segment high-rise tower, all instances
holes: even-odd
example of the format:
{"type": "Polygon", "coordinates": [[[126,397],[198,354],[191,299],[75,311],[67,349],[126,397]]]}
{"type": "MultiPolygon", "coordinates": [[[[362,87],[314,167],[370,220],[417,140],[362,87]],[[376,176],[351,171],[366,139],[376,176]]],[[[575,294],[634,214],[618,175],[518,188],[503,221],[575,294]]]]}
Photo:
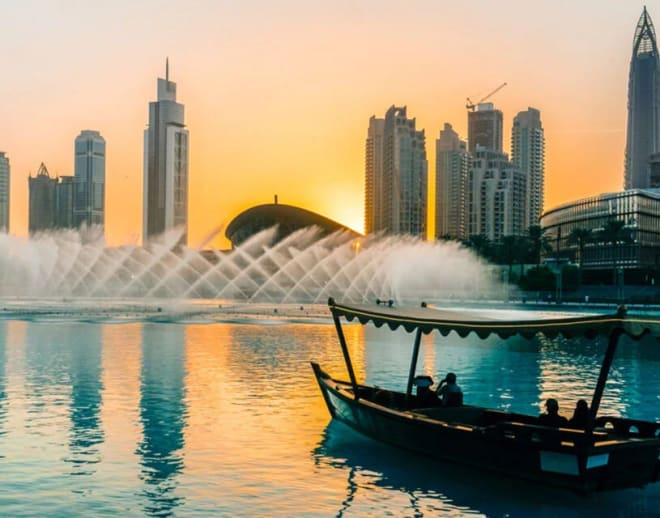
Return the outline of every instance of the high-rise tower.
{"type": "Polygon", "coordinates": [[[466,144],[453,129],[451,124],[445,123],[436,142],[436,189],[435,234],[436,238],[449,237],[455,239],[464,239],[466,235],[466,222],[468,174],[471,160],[466,148],[466,144]]]}
{"type": "Polygon", "coordinates": [[[74,183],[73,224],[77,228],[83,224],[104,226],[105,190],[105,154],[106,146],[105,141],[98,131],[83,130],[75,141],[74,183]]]}
{"type": "Polygon", "coordinates": [[[10,166],[8,157],[6,157],[5,152],[0,152],[0,232],[9,232],[10,202],[10,166]]]}
{"type": "Polygon", "coordinates": [[[176,83],[169,80],[169,65],[167,61],[165,79],[158,78],[157,101],[149,103],[149,124],[144,133],[144,176],[143,199],[143,242],[174,228],[183,228],[183,233],[180,244],[187,245],[188,217],[188,147],[189,134],[184,123],[184,106],[176,101],[176,83]]]}
{"type": "Polygon", "coordinates": [[[74,176],[59,176],[51,177],[45,165],[42,162],[36,175],[28,178],[29,190],[29,231],[30,235],[40,232],[62,229],[74,228],[74,176]]]}
{"type": "Polygon", "coordinates": [[[383,145],[385,121],[372,116],[369,122],[368,135],[365,148],[365,234],[371,234],[378,228],[382,228],[382,214],[375,210],[381,206],[381,198],[383,170],[383,145]]]}
{"type": "Polygon", "coordinates": [[[624,188],[629,189],[651,187],[649,162],[652,154],[660,151],[660,67],[655,29],[645,6],[635,29],[629,77],[628,94],[628,114],[624,188]]]}
{"type": "Polygon", "coordinates": [[[468,150],[473,154],[476,152],[477,146],[499,152],[503,152],[503,113],[499,110],[495,109],[493,103],[481,103],[476,106],[476,111],[468,111],[468,150]]]}
{"type": "Polygon", "coordinates": [[[31,235],[37,232],[46,231],[56,227],[55,215],[56,213],[56,186],[58,182],[57,178],[50,177],[49,173],[45,165],[42,162],[35,177],[28,177],[29,189],[29,232],[31,235]]]}
{"type": "Polygon", "coordinates": [[[473,156],[473,162],[469,174],[469,224],[468,235],[482,235],[495,242],[499,242],[504,236],[515,235],[522,235],[526,232],[527,184],[527,174],[519,170],[508,160],[506,155],[490,149],[479,146],[473,156]]]}
{"type": "Polygon", "coordinates": [[[392,234],[409,234],[426,238],[427,199],[427,165],[424,130],[416,130],[415,119],[407,119],[406,107],[391,106],[384,119],[371,118],[366,146],[365,188],[365,229],[367,233],[378,231],[382,231],[392,234]]]}
{"type": "Polygon", "coordinates": [[[539,110],[530,107],[527,111],[521,111],[514,118],[511,139],[512,162],[516,168],[527,174],[527,213],[525,226],[538,225],[540,217],[543,211],[544,191],[544,171],[545,165],[544,160],[545,156],[544,151],[545,145],[544,132],[541,121],[539,110]]]}

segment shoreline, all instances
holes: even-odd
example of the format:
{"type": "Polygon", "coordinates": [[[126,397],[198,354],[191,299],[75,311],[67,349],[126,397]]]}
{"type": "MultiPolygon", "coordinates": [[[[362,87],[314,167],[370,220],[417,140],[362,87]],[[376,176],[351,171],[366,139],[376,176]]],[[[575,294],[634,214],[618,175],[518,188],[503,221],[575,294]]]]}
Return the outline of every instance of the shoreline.
{"type": "MultiPolygon", "coordinates": [[[[148,322],[161,323],[216,323],[281,324],[295,323],[332,324],[332,317],[327,305],[317,303],[239,302],[226,300],[194,299],[177,300],[149,299],[14,298],[0,299],[0,320],[47,321],[53,320],[110,323],[148,322]]],[[[433,305],[440,307],[452,307],[473,310],[486,309],[490,310],[519,311],[599,313],[617,312],[617,304],[593,303],[554,303],[491,300],[474,301],[438,300],[433,305]]],[[[660,307],[656,305],[628,305],[627,310],[638,313],[660,313],[660,307]]]]}

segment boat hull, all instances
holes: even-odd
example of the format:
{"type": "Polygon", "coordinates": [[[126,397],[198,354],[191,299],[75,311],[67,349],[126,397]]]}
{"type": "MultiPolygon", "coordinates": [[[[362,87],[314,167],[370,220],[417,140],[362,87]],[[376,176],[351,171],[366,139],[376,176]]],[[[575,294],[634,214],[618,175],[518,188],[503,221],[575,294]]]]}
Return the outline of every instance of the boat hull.
{"type": "Polygon", "coordinates": [[[583,431],[557,430],[521,423],[504,421],[482,426],[439,420],[421,411],[392,408],[362,397],[355,398],[351,384],[330,378],[316,363],[312,364],[318,383],[332,417],[370,437],[438,460],[449,461],[586,493],[596,491],[642,486],[648,483],[658,481],[660,474],[660,439],[644,439],[633,441],[607,440],[606,434],[595,441],[583,431]]]}

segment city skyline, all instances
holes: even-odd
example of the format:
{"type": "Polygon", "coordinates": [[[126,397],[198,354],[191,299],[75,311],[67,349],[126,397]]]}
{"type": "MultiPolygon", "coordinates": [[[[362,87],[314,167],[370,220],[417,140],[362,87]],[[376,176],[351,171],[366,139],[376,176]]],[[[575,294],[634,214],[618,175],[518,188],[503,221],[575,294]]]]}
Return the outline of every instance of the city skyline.
{"type": "MultiPolygon", "coordinates": [[[[10,59],[0,91],[8,101],[1,106],[0,149],[6,152],[12,163],[11,233],[27,236],[27,176],[45,161],[53,175],[72,174],[70,143],[83,127],[99,130],[108,143],[106,178],[106,234],[109,245],[141,240],[142,212],[142,132],[148,120],[145,106],[153,96],[153,78],[162,76],[162,62],[168,56],[186,106],[186,124],[193,134],[190,149],[190,246],[194,246],[219,225],[225,225],[241,210],[279,196],[282,202],[311,209],[356,229],[363,230],[364,200],[364,120],[390,105],[407,106],[417,119],[417,127],[434,137],[448,120],[463,139],[467,136],[466,96],[476,100],[504,81],[509,84],[492,99],[504,115],[504,143],[509,143],[512,116],[531,105],[542,111],[547,141],[545,209],[576,198],[619,190],[623,187],[627,86],[631,41],[644,3],[586,2],[576,6],[566,2],[535,6],[515,1],[495,6],[483,1],[461,6],[422,2],[414,12],[401,3],[337,3],[320,7],[292,1],[276,7],[261,1],[230,7],[202,1],[184,10],[154,10],[154,2],[105,6],[44,5],[28,2],[8,9],[6,42],[10,59]],[[102,20],[94,26],[74,26],[82,18],[102,20]],[[94,45],[79,46],[79,39],[94,34],[94,45]],[[28,37],[23,28],[29,23],[33,29],[28,37]]],[[[434,190],[434,168],[429,168],[429,191],[434,190]]],[[[433,231],[434,220],[430,203],[428,235],[433,231]]],[[[658,16],[658,6],[648,5],[649,16],[658,16]]],[[[435,163],[435,150],[429,145],[429,163],[435,163]]]]}

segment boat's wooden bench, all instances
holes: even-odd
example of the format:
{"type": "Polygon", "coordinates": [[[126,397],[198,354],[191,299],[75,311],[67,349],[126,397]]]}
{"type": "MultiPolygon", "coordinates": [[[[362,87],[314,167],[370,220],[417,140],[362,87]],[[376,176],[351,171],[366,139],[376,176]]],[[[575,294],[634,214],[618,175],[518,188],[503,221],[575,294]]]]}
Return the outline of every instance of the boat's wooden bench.
{"type": "Polygon", "coordinates": [[[608,440],[608,433],[601,431],[593,431],[590,433],[582,429],[562,428],[556,428],[535,424],[512,421],[498,423],[490,427],[490,432],[509,439],[526,440],[552,445],[573,446],[587,442],[592,443],[608,440]]]}
{"type": "Polygon", "coordinates": [[[450,423],[457,423],[474,425],[478,425],[479,419],[484,411],[481,407],[461,406],[459,407],[435,407],[419,409],[415,409],[415,413],[423,415],[432,419],[436,419],[450,423]]]}

